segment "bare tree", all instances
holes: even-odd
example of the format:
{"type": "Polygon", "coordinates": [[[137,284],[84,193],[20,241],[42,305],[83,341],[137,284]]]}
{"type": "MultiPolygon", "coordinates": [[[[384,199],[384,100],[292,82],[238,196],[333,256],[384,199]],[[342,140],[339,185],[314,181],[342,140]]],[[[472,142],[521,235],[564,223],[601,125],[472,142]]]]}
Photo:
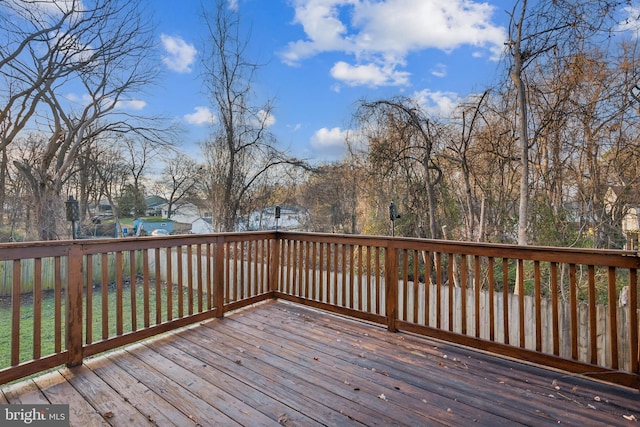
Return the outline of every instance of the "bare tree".
{"type": "MultiPolygon", "coordinates": [[[[412,197],[426,194],[426,202],[428,217],[428,237],[438,238],[440,233],[436,211],[436,187],[442,180],[442,171],[435,160],[440,136],[440,129],[436,122],[430,119],[416,102],[404,97],[370,102],[362,101],[356,113],[355,118],[369,145],[368,154],[374,170],[380,170],[384,174],[394,171],[404,174],[408,194],[412,197]],[[413,181],[417,184],[419,189],[411,188],[413,181]]],[[[419,206],[416,212],[422,212],[419,206]]]]}
{"type": "Polygon", "coordinates": [[[520,196],[518,214],[518,245],[528,245],[529,191],[529,152],[530,146],[527,92],[526,67],[536,61],[543,61],[545,56],[550,52],[556,55],[574,54],[591,37],[601,31],[617,5],[614,1],[598,0],[541,1],[529,3],[528,0],[518,0],[509,14],[510,18],[508,48],[508,53],[511,60],[510,77],[516,89],[518,126],[520,143],[520,196]]]}
{"type": "Polygon", "coordinates": [[[153,43],[150,25],[136,2],[101,0],[86,1],[44,2],[33,0],[2,2],[2,17],[0,33],[5,40],[0,44],[4,46],[0,60],[0,77],[4,80],[6,89],[0,93],[4,106],[0,113],[0,149],[6,148],[27,126],[37,126],[43,148],[41,158],[31,162],[14,161],[14,165],[27,179],[37,197],[36,202],[41,204],[36,221],[42,227],[41,239],[53,239],[56,235],[45,231],[41,224],[51,223],[52,209],[60,209],[60,194],[63,184],[70,174],[83,144],[104,132],[120,133],[135,132],[155,138],[160,137],[156,127],[127,113],[124,107],[139,90],[153,80],[157,71],[151,58],[153,43]],[[76,107],[61,95],[73,84],[85,91],[81,105],[76,107]]]}
{"type": "Polygon", "coordinates": [[[268,130],[273,121],[273,102],[269,100],[255,107],[253,103],[253,79],[260,65],[247,59],[247,49],[250,38],[241,33],[240,17],[238,13],[226,7],[226,0],[215,0],[212,10],[204,10],[204,18],[208,29],[203,60],[207,88],[218,117],[218,124],[215,128],[212,139],[202,144],[207,164],[208,186],[217,229],[223,231],[234,230],[241,208],[250,189],[259,182],[262,175],[278,165],[288,164],[297,167],[305,167],[304,163],[275,148],[275,136],[268,130]]]}
{"type": "Polygon", "coordinates": [[[157,194],[167,200],[167,218],[171,218],[180,203],[188,200],[192,200],[196,198],[196,191],[203,175],[203,167],[183,153],[178,153],[166,160],[160,179],[155,186],[157,194]]]}

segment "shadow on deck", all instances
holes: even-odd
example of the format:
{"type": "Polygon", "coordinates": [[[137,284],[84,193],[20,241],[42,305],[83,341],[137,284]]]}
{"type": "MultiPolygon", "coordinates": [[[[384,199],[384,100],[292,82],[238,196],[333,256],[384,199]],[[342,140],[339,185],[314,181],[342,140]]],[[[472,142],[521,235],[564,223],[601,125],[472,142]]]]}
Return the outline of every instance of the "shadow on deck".
{"type": "Polygon", "coordinates": [[[61,369],[1,388],[0,403],[21,403],[70,404],[71,425],[158,426],[261,425],[492,425],[635,425],[640,416],[640,395],[636,391],[518,362],[407,333],[391,333],[380,327],[284,302],[269,302],[218,319],[212,320],[85,361],[82,366],[61,369]]]}

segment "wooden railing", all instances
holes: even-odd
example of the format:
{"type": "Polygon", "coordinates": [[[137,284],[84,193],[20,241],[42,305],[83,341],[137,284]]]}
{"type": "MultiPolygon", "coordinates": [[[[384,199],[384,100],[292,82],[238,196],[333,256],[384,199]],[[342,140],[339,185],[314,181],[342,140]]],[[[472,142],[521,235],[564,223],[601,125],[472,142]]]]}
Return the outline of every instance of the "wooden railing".
{"type": "Polygon", "coordinates": [[[261,232],[151,238],[8,244],[0,246],[0,280],[11,284],[8,297],[0,298],[0,342],[7,349],[5,359],[0,359],[0,384],[64,364],[71,366],[81,363],[83,358],[240,308],[266,299],[279,298],[381,324],[392,331],[404,330],[640,389],[637,272],[640,260],[633,252],[493,245],[418,239],[283,232],[261,232]]]}

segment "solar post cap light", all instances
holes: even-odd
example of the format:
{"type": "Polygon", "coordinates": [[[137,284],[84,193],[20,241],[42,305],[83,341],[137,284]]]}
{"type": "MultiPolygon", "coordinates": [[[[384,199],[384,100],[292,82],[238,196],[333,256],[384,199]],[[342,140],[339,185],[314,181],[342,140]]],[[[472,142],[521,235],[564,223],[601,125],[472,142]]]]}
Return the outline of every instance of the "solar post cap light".
{"type": "Polygon", "coordinates": [[[75,222],[80,219],[79,204],[74,198],[71,194],[68,199],[65,203],[66,215],[66,219],[72,223],[72,236],[75,241],[76,238],[76,231],[75,222]]]}

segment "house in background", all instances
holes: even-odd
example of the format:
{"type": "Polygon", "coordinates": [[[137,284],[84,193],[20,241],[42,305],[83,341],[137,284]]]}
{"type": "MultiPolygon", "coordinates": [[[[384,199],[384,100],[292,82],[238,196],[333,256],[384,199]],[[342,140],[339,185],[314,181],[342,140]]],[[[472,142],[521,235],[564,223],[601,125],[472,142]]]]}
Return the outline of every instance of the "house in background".
{"type": "Polygon", "coordinates": [[[145,202],[146,210],[145,212],[147,216],[162,216],[162,208],[168,201],[159,196],[151,196],[145,198],[145,202]]]}
{"type": "Polygon", "coordinates": [[[610,186],[605,195],[605,205],[607,213],[612,216],[612,218],[620,220],[621,230],[625,240],[625,249],[630,250],[636,250],[640,249],[639,245],[640,229],[640,189],[627,186],[610,186]]]}
{"type": "Polygon", "coordinates": [[[297,206],[280,206],[280,218],[276,218],[276,206],[269,206],[262,209],[252,211],[248,216],[245,223],[238,226],[238,231],[250,231],[279,229],[284,230],[305,230],[309,221],[309,215],[307,209],[297,206]]]}
{"type": "Polygon", "coordinates": [[[191,223],[191,233],[196,234],[207,234],[214,233],[214,229],[212,223],[212,217],[200,217],[191,223]]]}
{"type": "MultiPolygon", "coordinates": [[[[178,223],[191,224],[195,221],[203,216],[203,212],[197,206],[192,203],[188,202],[184,202],[173,205],[171,209],[172,210],[170,219],[178,223]]],[[[162,207],[162,216],[166,219],[169,215],[168,211],[169,207],[166,202],[162,207]]]]}

